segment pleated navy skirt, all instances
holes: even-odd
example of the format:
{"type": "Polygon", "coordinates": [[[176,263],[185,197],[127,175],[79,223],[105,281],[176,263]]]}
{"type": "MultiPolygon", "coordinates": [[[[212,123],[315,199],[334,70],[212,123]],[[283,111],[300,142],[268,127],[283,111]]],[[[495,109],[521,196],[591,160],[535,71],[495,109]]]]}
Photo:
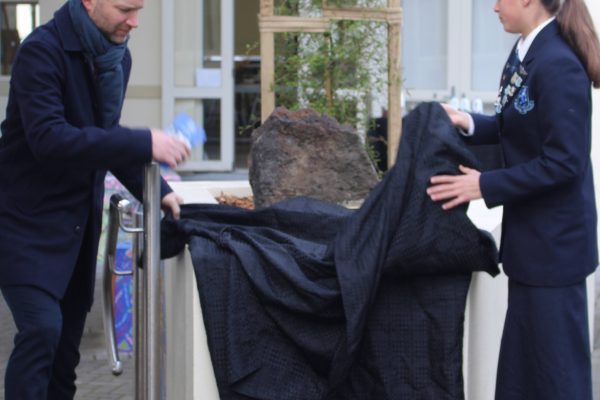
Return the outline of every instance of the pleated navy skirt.
{"type": "Polygon", "coordinates": [[[504,328],[499,358],[496,391],[496,400],[592,400],[591,361],[591,352],[589,335],[586,285],[585,281],[572,286],[562,287],[532,287],[509,280],[508,308],[504,328]]]}

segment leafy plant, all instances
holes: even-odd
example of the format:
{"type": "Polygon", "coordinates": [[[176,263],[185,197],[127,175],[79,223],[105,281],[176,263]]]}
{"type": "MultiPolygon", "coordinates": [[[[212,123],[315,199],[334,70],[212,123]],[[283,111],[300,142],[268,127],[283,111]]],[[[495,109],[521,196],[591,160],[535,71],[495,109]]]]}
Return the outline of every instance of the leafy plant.
{"type": "MultiPolygon", "coordinates": [[[[374,96],[387,100],[387,25],[383,22],[344,20],[332,22],[328,31],[324,33],[280,33],[275,35],[275,86],[276,104],[291,109],[309,107],[319,112],[328,114],[342,123],[353,125],[363,136],[369,126],[369,117],[371,113],[371,103],[374,96]]],[[[288,15],[317,16],[322,4],[322,0],[279,0],[275,2],[275,15],[288,15]]],[[[328,0],[329,6],[346,7],[358,6],[374,8],[383,6],[386,0],[328,0]]]]}

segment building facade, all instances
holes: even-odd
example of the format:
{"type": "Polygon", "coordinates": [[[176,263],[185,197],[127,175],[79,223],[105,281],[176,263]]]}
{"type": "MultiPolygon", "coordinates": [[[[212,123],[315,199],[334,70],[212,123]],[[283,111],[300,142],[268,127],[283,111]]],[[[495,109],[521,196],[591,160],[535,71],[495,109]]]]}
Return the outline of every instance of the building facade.
{"type": "MultiPolygon", "coordinates": [[[[224,171],[247,168],[251,126],[260,120],[260,69],[258,19],[260,0],[147,0],[140,16],[140,27],[133,33],[129,44],[134,60],[131,78],[123,113],[123,123],[128,125],[164,127],[180,112],[191,114],[207,133],[207,141],[204,147],[196,149],[191,160],[181,168],[181,172],[224,171]]],[[[495,2],[488,0],[402,0],[404,20],[402,32],[403,102],[406,111],[420,101],[451,101],[476,108],[482,103],[485,112],[490,110],[496,96],[498,78],[506,56],[517,37],[504,33],[492,9],[495,2]]],[[[11,50],[27,33],[14,33],[16,25],[24,25],[25,31],[34,25],[47,21],[64,0],[4,0],[0,2],[2,15],[2,67],[0,79],[0,107],[4,111],[8,92],[11,50]]],[[[588,5],[598,27],[600,23],[600,3],[588,0],[588,5]]],[[[373,113],[377,116],[386,105],[383,99],[374,99],[373,113]]],[[[593,158],[600,160],[600,144],[595,143],[593,158]]],[[[596,131],[600,130],[600,111],[594,114],[596,131]]],[[[594,91],[596,109],[600,110],[599,92],[594,91]]],[[[600,166],[596,166],[596,176],[600,176],[600,166]]]]}

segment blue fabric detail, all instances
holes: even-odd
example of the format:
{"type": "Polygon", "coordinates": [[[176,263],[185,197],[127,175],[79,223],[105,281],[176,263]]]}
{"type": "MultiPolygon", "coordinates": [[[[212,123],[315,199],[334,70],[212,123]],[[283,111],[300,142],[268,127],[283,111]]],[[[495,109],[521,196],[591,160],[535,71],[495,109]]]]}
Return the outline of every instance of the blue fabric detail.
{"type": "Polygon", "coordinates": [[[521,114],[523,115],[527,113],[533,109],[535,105],[535,102],[529,98],[528,91],[528,86],[523,86],[519,92],[515,100],[514,105],[515,109],[521,114]]]}
{"type": "Polygon", "coordinates": [[[124,77],[121,63],[127,48],[127,39],[124,43],[116,44],[107,39],[91,19],[80,0],[69,0],[69,9],[74,29],[77,34],[86,53],[92,57],[94,66],[96,70],[98,91],[102,112],[102,124],[103,128],[109,128],[116,124],[121,110],[124,94],[124,77]]]}

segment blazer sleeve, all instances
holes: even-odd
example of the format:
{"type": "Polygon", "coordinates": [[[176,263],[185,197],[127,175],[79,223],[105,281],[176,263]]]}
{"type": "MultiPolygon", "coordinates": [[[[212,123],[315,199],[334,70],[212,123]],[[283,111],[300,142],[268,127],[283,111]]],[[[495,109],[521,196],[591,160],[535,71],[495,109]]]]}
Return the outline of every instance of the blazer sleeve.
{"type": "Polygon", "coordinates": [[[475,129],[473,135],[469,136],[463,136],[466,142],[471,145],[490,145],[499,143],[499,129],[496,115],[470,114],[473,119],[475,129]]]}
{"type": "Polygon", "coordinates": [[[580,63],[573,57],[563,57],[552,62],[543,62],[544,68],[535,75],[537,80],[534,87],[537,124],[540,137],[541,149],[538,155],[530,160],[507,168],[485,172],[480,177],[480,185],[482,194],[487,206],[490,207],[522,200],[532,196],[537,196],[550,190],[580,179],[590,162],[591,142],[591,105],[590,82],[580,63]]]}
{"type": "MultiPolygon", "coordinates": [[[[18,103],[25,135],[34,157],[40,161],[81,168],[94,168],[111,169],[134,164],[143,164],[151,160],[151,137],[148,129],[130,129],[119,125],[107,130],[93,126],[75,127],[66,120],[62,89],[69,78],[66,73],[64,51],[38,39],[24,42],[19,50],[19,54],[15,62],[11,83],[18,103]]],[[[81,87],[82,92],[89,89],[81,87]]]]}

